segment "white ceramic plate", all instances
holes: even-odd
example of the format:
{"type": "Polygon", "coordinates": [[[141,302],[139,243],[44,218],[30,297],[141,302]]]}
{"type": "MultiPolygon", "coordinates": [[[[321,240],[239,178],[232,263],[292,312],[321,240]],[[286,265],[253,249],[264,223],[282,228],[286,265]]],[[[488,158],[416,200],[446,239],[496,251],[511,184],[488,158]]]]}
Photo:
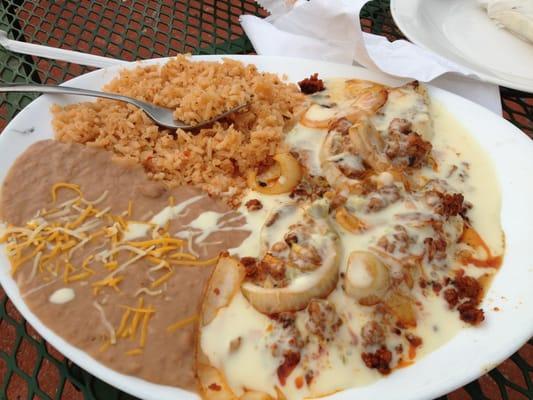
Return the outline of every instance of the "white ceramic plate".
{"type": "Polygon", "coordinates": [[[391,12],[396,24],[409,40],[416,44],[470,69],[482,79],[500,85],[533,93],[533,45],[518,38],[504,29],[499,28],[487,15],[476,0],[391,0],[391,12]]]}
{"type": "MultiPolygon", "coordinates": [[[[409,400],[434,398],[461,386],[487,372],[514,352],[533,335],[533,260],[530,255],[530,241],[533,236],[533,224],[531,219],[533,202],[533,143],[521,131],[482,107],[443,90],[430,88],[431,99],[440,102],[458,118],[493,158],[502,191],[502,220],[507,246],[504,263],[485,300],[486,321],[481,327],[465,329],[447,344],[410,367],[399,370],[369,386],[337,393],[333,398],[347,400],[368,399],[409,400]],[[497,305],[501,312],[492,311],[497,305]]],[[[142,380],[114,372],[62,339],[41,323],[25,304],[15,283],[10,276],[8,261],[0,247],[0,282],[17,308],[45,339],[79,366],[106,382],[143,399],[166,400],[181,400],[198,399],[195,395],[176,388],[155,385],[142,380]]],[[[66,104],[86,100],[86,98],[46,95],[35,100],[11,121],[0,137],[0,183],[4,178],[7,171],[19,154],[35,141],[53,137],[49,108],[53,103],[66,104]]],[[[350,77],[377,80],[373,72],[349,66],[290,58],[251,56],[236,56],[240,61],[256,64],[260,70],[286,74],[290,80],[296,81],[317,71],[323,77],[350,77]]],[[[89,73],[69,81],[67,85],[86,88],[98,88],[118,74],[118,66],[89,73]]],[[[214,60],[220,57],[209,56],[196,58],[214,60]]],[[[161,63],[164,59],[147,61],[161,63]]]]}

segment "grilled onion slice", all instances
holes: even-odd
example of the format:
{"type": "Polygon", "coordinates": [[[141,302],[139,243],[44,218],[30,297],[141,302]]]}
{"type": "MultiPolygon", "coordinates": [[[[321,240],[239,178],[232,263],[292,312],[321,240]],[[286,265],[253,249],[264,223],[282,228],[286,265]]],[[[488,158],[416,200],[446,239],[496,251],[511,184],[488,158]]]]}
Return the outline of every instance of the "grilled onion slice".
{"type": "Polygon", "coordinates": [[[229,385],[222,371],[212,365],[209,359],[202,349],[202,329],[213,321],[220,309],[229,306],[234,297],[238,292],[245,275],[245,268],[239,261],[227,255],[222,255],[213,272],[205,289],[200,314],[196,347],[196,369],[203,400],[282,400],[284,397],[282,393],[276,389],[277,394],[276,398],[264,392],[252,390],[245,390],[243,394],[239,396],[235,394],[229,385]]]}
{"type": "Polygon", "coordinates": [[[367,229],[367,224],[357,217],[349,212],[344,206],[342,206],[337,208],[335,215],[335,218],[338,224],[340,225],[349,232],[354,233],[359,233],[367,229]]]}
{"type": "Polygon", "coordinates": [[[390,313],[396,317],[398,325],[405,328],[409,328],[416,327],[417,323],[416,315],[414,305],[414,300],[409,296],[398,291],[394,291],[388,296],[384,303],[390,313]]]}
{"type": "Polygon", "coordinates": [[[369,118],[364,118],[353,125],[349,130],[349,135],[354,146],[357,152],[367,165],[379,173],[390,169],[391,163],[384,151],[385,145],[380,133],[378,132],[369,118]]]}
{"type": "Polygon", "coordinates": [[[357,121],[362,115],[373,114],[385,104],[387,100],[387,87],[373,82],[361,80],[350,80],[345,82],[345,87],[341,94],[340,103],[336,108],[329,108],[316,104],[312,105],[301,118],[300,123],[307,127],[319,129],[327,129],[333,121],[344,117],[351,122],[357,121]]]}
{"type": "Polygon", "coordinates": [[[242,285],[242,292],[251,304],[259,311],[265,314],[274,314],[289,311],[294,311],[304,309],[313,298],[322,298],[327,296],[336,286],[338,278],[338,265],[335,259],[312,273],[312,276],[307,277],[303,280],[291,282],[287,287],[279,288],[264,288],[248,281],[242,285]]]}
{"type": "Polygon", "coordinates": [[[351,297],[357,300],[360,304],[367,305],[371,305],[376,304],[382,300],[390,285],[390,280],[389,271],[385,264],[376,256],[372,253],[365,251],[355,251],[350,254],[344,280],[344,291],[351,297]]]}
{"type": "Polygon", "coordinates": [[[378,111],[386,102],[388,97],[388,93],[386,87],[372,82],[352,80],[351,82],[347,82],[346,87],[347,90],[354,98],[351,104],[354,111],[345,117],[352,122],[357,122],[362,115],[362,113],[372,115],[378,111]]]}
{"type": "Polygon", "coordinates": [[[399,87],[388,89],[388,97],[387,101],[380,110],[380,113],[372,119],[380,131],[386,131],[389,127],[392,120],[396,118],[400,118],[410,122],[412,125],[412,130],[420,135],[426,140],[431,140],[434,134],[430,108],[430,100],[425,86],[416,81],[413,81],[399,87]]]}
{"type": "Polygon", "coordinates": [[[244,266],[233,258],[226,255],[222,255],[219,260],[214,270],[206,287],[203,300],[201,312],[201,327],[209,324],[214,318],[218,310],[229,305],[233,297],[238,291],[240,284],[244,278],[245,274],[244,266]]]}
{"type": "Polygon", "coordinates": [[[361,187],[361,180],[364,176],[366,172],[366,168],[363,162],[363,158],[355,152],[351,143],[347,143],[350,139],[346,131],[342,132],[336,129],[332,129],[327,135],[320,150],[320,160],[322,169],[324,176],[330,185],[335,188],[345,188],[353,192],[357,192],[361,187]]]}
{"type": "Polygon", "coordinates": [[[248,186],[253,190],[265,194],[273,195],[278,194],[289,193],[297,186],[301,179],[302,175],[301,167],[298,161],[289,153],[278,153],[273,158],[277,163],[278,166],[274,167],[279,169],[279,178],[275,179],[272,183],[263,182],[264,186],[259,183],[257,179],[257,171],[251,171],[248,173],[247,180],[248,186]]]}
{"type": "Polygon", "coordinates": [[[289,249],[283,258],[277,258],[284,260],[293,273],[287,285],[280,287],[270,287],[261,282],[245,281],[242,286],[242,292],[251,304],[260,312],[268,314],[299,310],[305,308],[311,299],[326,297],[336,286],[338,280],[339,254],[339,240],[337,235],[330,226],[327,220],[327,208],[324,202],[316,202],[305,208],[293,206],[286,206],[272,214],[278,216],[274,222],[268,221],[262,232],[263,248],[266,252],[264,260],[271,257],[271,252],[275,245],[275,236],[287,237],[287,234],[302,229],[307,229],[310,239],[304,245],[313,247],[314,253],[319,255],[321,261],[315,266],[307,265],[308,260],[304,259],[302,265],[295,266],[294,254],[300,252],[304,243],[296,243],[295,249],[289,249]],[[290,221],[295,219],[286,214],[293,212],[300,221],[297,225],[287,225],[286,220],[290,221]]]}
{"type": "Polygon", "coordinates": [[[309,108],[303,115],[300,121],[301,124],[305,126],[310,128],[321,129],[327,129],[330,123],[330,121],[334,119],[336,115],[336,110],[331,108],[324,107],[317,104],[312,104],[309,108]]]}
{"type": "Polygon", "coordinates": [[[234,296],[238,291],[245,274],[244,266],[234,259],[228,256],[221,256],[215,268],[205,289],[199,321],[198,334],[196,352],[196,366],[198,378],[203,397],[208,400],[237,400],[238,398],[233,392],[229,386],[225,378],[223,373],[213,366],[201,348],[202,328],[209,324],[216,316],[217,312],[222,308],[228,306],[234,296]]]}

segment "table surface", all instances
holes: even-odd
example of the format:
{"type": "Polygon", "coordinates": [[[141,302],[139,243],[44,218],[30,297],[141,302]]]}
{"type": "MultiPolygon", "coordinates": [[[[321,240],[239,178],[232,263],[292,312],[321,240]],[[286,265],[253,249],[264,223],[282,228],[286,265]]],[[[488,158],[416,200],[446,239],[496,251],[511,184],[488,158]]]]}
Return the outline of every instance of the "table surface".
{"type": "MultiPolygon", "coordinates": [[[[194,0],[190,1],[152,0],[0,0],[0,29],[7,31],[11,38],[129,60],[175,55],[179,53],[206,54],[240,54],[254,52],[240,26],[237,18],[244,13],[265,16],[265,12],[253,0],[194,0]]],[[[22,317],[0,287],[0,399],[87,399],[134,399],[86,373],[49,345],[22,317]]],[[[502,364],[479,379],[438,400],[483,399],[519,400],[533,398],[533,339],[502,364]]],[[[0,75],[3,82],[26,82],[56,84],[92,70],[84,66],[14,54],[0,48],[0,75]]],[[[501,87],[502,103],[505,117],[533,139],[533,95],[501,87]]],[[[366,31],[384,35],[392,40],[404,37],[391,19],[388,1],[374,0],[367,4],[361,14],[362,25],[366,31]]],[[[29,94],[10,94],[2,98],[0,109],[0,131],[25,106],[36,97],[29,94]]]]}

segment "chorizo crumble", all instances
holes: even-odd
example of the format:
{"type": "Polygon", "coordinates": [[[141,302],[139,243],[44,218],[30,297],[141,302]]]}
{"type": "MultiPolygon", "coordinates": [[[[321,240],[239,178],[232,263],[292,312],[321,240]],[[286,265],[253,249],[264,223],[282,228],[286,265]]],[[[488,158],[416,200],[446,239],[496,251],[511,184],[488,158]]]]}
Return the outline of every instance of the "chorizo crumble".
{"type": "Polygon", "coordinates": [[[366,366],[371,369],[377,369],[381,374],[386,375],[391,372],[390,363],[392,360],[392,353],[385,347],[383,346],[374,352],[362,353],[361,356],[366,366]]]}
{"type": "Polygon", "coordinates": [[[457,276],[450,282],[451,286],[444,290],[443,295],[448,304],[451,309],[457,309],[461,320],[472,325],[479,325],[484,319],[484,311],[479,306],[482,296],[483,288],[479,281],[472,277],[464,275],[464,271],[461,269],[457,276]]]}
{"type": "Polygon", "coordinates": [[[262,203],[257,199],[250,199],[252,200],[247,201],[245,205],[249,211],[256,211],[262,209],[263,207],[262,203]]]}
{"type": "Polygon", "coordinates": [[[303,93],[308,95],[313,94],[317,92],[325,90],[324,82],[318,78],[318,73],[314,73],[308,78],[303,79],[302,81],[298,82],[298,84],[302,92],[303,93]]]}

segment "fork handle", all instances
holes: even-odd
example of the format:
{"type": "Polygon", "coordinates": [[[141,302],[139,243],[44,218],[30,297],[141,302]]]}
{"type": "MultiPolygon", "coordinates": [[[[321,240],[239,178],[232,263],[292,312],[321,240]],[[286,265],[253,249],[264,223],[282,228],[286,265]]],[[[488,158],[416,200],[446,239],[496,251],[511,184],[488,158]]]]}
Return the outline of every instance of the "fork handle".
{"type": "Polygon", "coordinates": [[[122,95],[104,92],[65,86],[29,84],[17,84],[19,83],[7,84],[0,84],[0,92],[31,92],[55,94],[71,94],[84,96],[97,97],[127,102],[137,106],[144,102],[122,95]]]}
{"type": "Polygon", "coordinates": [[[103,68],[118,65],[127,65],[129,62],[123,60],[106,57],[70,50],[14,40],[9,38],[7,32],[0,30],[0,46],[15,53],[24,54],[46,58],[54,60],[59,60],[77,64],[99,68],[103,68]]]}

